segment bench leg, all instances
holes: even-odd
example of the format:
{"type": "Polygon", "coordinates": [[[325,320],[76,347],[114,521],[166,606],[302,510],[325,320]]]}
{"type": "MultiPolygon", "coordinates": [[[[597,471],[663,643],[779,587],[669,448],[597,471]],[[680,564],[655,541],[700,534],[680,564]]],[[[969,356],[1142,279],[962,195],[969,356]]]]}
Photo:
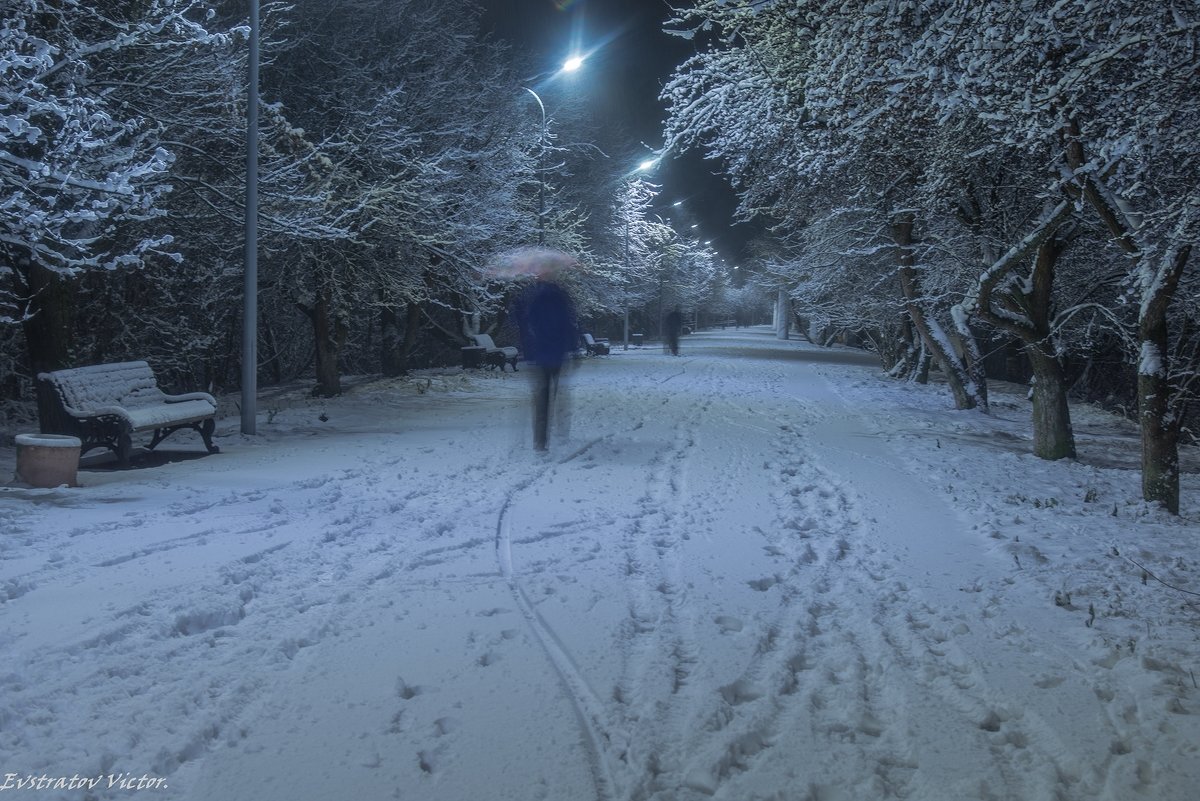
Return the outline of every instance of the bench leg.
{"type": "Polygon", "coordinates": [[[132,448],[132,443],[131,436],[129,432],[124,431],[117,436],[115,451],[119,466],[127,468],[130,464],[130,459],[132,448]]]}
{"type": "Polygon", "coordinates": [[[202,422],[198,430],[201,435],[207,450],[210,454],[219,453],[219,447],[213,444],[212,437],[215,427],[215,420],[210,418],[202,422]]]}
{"type": "Polygon", "coordinates": [[[155,430],[148,448],[152,450],[170,433],[176,429],[172,428],[160,428],[155,430]]]}
{"type": "Polygon", "coordinates": [[[221,449],[212,442],[212,438],[215,428],[215,421],[213,417],[199,422],[186,423],[162,428],[156,428],[148,448],[152,450],[168,436],[178,430],[185,428],[191,429],[199,433],[209,454],[219,453],[221,449]]]}

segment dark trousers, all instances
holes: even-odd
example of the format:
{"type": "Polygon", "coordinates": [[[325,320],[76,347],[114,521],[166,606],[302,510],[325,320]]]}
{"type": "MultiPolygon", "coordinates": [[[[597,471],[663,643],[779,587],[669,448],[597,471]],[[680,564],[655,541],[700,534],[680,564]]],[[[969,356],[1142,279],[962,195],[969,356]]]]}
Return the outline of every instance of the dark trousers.
{"type": "Polygon", "coordinates": [[[537,366],[537,371],[534,390],[534,446],[536,450],[547,450],[550,411],[557,393],[561,366],[549,367],[537,366]]]}

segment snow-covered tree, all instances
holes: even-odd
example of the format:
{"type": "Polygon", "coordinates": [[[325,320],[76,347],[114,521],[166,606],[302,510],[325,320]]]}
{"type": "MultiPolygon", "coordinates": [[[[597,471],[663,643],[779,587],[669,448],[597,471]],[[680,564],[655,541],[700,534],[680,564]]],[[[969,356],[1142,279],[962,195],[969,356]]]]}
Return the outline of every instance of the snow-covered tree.
{"type": "Polygon", "coordinates": [[[0,289],[0,320],[22,322],[32,371],[68,366],[71,360],[71,333],[76,279],[85,273],[137,267],[158,258],[178,258],[161,209],[175,153],[161,141],[155,120],[124,104],[107,81],[126,67],[153,54],[159,67],[184,54],[227,45],[231,37],[205,28],[210,8],[198,0],[156,0],[127,4],[64,1],[10,0],[0,23],[0,289]]]}
{"type": "Polygon", "coordinates": [[[312,322],[317,341],[318,392],[338,393],[338,354],[356,316],[369,309],[382,313],[384,362],[389,372],[400,371],[422,309],[430,304],[469,313],[493,300],[480,279],[479,269],[496,250],[515,244],[530,218],[521,190],[532,174],[530,126],[516,124],[520,89],[504,71],[495,46],[477,37],[478,13],[469,2],[355,0],[335,6],[315,0],[294,3],[287,45],[273,62],[264,83],[266,95],[279,99],[285,112],[330,162],[331,198],[339,220],[354,233],[350,240],[332,247],[292,247],[272,265],[280,286],[312,322]]]}
{"type": "MultiPolygon", "coordinates": [[[[1175,299],[1196,278],[1192,250],[1200,233],[1197,121],[1200,117],[1200,79],[1195,68],[1200,28],[1194,3],[1150,8],[1133,0],[1032,0],[1026,3],[925,0],[847,4],[830,0],[705,0],[675,15],[671,27],[702,42],[700,52],[682,66],[664,94],[672,109],[668,128],[671,144],[699,146],[723,163],[741,193],[743,215],[770,213],[782,235],[794,239],[806,229],[830,231],[832,222],[854,218],[833,244],[842,253],[831,269],[862,269],[860,255],[889,249],[898,258],[898,277],[910,323],[947,376],[959,407],[987,401],[974,334],[982,323],[1020,338],[1034,368],[1036,453],[1051,459],[1074,453],[1060,359],[1080,316],[1119,328],[1123,315],[1111,296],[1113,271],[1102,258],[1071,258],[1072,267],[1087,264],[1092,276],[1074,275],[1065,289],[1053,281],[1065,248],[1102,248],[1110,264],[1126,260],[1126,301],[1136,309],[1134,326],[1145,497],[1178,508],[1177,440],[1196,375],[1193,308],[1175,299]],[[1107,244],[1098,245],[1095,229],[1104,228],[1107,244]]],[[[805,254],[779,266],[810,278],[815,256],[805,254]]]]}
{"type": "MultiPolygon", "coordinates": [[[[669,105],[668,143],[704,147],[711,157],[722,160],[741,192],[743,214],[765,212],[795,230],[810,222],[816,198],[844,198],[843,205],[872,210],[877,225],[858,229],[867,238],[847,244],[852,251],[875,250],[893,255],[906,310],[923,343],[945,372],[959,408],[986,407],[986,386],[974,337],[965,321],[950,316],[951,298],[941,289],[966,283],[963,275],[933,272],[937,265],[924,258],[926,211],[914,203],[914,196],[925,178],[924,141],[932,123],[928,107],[894,78],[895,66],[922,30],[922,15],[909,4],[880,4],[869,14],[840,3],[796,0],[765,5],[757,2],[703,2],[672,20],[676,31],[709,39],[710,45],[681,66],[663,94],[669,105]]],[[[823,203],[826,213],[841,214],[841,209],[823,203]]]]}
{"type": "Polygon", "coordinates": [[[915,56],[938,67],[925,73],[945,109],[966,104],[993,129],[1002,143],[1023,150],[1049,150],[1063,191],[1100,221],[1128,265],[1130,299],[1136,306],[1139,417],[1143,443],[1143,495],[1178,511],[1178,440],[1195,365],[1178,359],[1190,350],[1187,311],[1173,304],[1181,286],[1193,280],[1197,269],[1190,253],[1200,237],[1200,141],[1195,135],[1200,119],[1200,76],[1195,68],[1200,40],[1200,12],[1194,4],[1150,6],[1132,0],[1047,0],[1020,4],[964,1],[945,3],[915,56]]]}

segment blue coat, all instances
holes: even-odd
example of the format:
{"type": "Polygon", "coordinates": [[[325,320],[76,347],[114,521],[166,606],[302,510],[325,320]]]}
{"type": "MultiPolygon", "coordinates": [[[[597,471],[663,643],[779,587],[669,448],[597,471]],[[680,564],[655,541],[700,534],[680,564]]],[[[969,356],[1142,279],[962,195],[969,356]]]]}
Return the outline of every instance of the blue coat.
{"type": "Polygon", "coordinates": [[[519,327],[521,343],[525,358],[544,368],[560,368],[571,352],[578,348],[579,336],[574,305],[568,293],[556,283],[539,280],[523,292],[517,301],[515,315],[519,327]]]}

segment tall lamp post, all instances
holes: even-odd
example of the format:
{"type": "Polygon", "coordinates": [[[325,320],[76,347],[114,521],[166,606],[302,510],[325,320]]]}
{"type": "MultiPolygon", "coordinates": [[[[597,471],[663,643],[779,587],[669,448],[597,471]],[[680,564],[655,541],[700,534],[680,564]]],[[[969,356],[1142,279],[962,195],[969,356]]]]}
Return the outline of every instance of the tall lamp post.
{"type": "Polygon", "coordinates": [[[521,87],[531,94],[538,104],[541,114],[541,122],[539,143],[540,149],[538,170],[540,183],[539,190],[538,229],[538,246],[544,245],[545,223],[544,217],[545,207],[546,178],[545,173],[546,135],[546,112],[544,104],[538,93],[528,87],[521,87]]]}
{"type": "MultiPolygon", "coordinates": [[[[539,182],[538,237],[538,245],[543,247],[545,239],[545,198],[547,184],[545,170],[547,123],[546,108],[540,95],[530,87],[522,86],[537,102],[540,112],[541,121],[539,143],[540,148],[538,164],[539,182]]],[[[558,73],[567,73],[576,71],[581,67],[584,61],[584,57],[580,55],[573,55],[564,62],[558,73]]]]}
{"type": "MultiPolygon", "coordinates": [[[[629,254],[630,242],[630,217],[626,216],[626,220],[624,242],[624,262],[626,275],[628,275],[630,268],[630,258],[629,254]]],[[[624,306],[623,345],[623,350],[629,350],[629,302],[627,296],[624,306]]]]}
{"type": "Polygon", "coordinates": [[[257,346],[257,218],[259,66],[259,0],[250,0],[250,28],[248,64],[247,129],[244,288],[241,400],[241,430],[243,434],[256,434],[257,346]]]}

